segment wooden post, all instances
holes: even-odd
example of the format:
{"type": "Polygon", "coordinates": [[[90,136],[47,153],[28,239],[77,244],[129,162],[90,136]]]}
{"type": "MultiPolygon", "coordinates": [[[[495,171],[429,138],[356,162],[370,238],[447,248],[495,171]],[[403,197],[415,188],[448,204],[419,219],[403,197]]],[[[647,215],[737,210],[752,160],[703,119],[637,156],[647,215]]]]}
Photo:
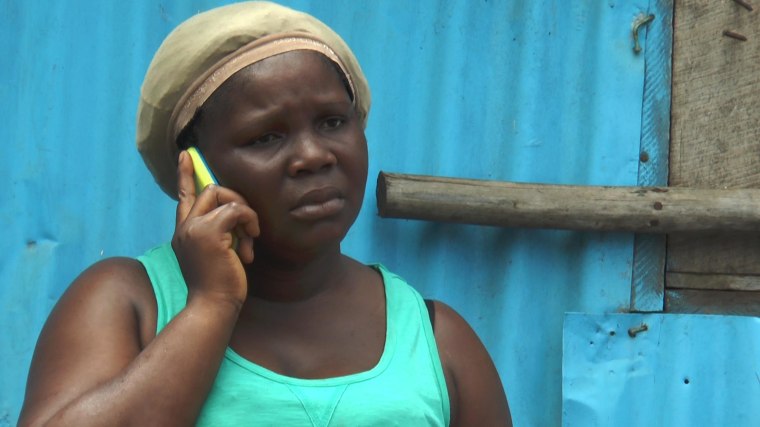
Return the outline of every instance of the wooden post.
{"type": "Polygon", "coordinates": [[[760,189],[703,189],[662,187],[617,187],[529,184],[397,174],[380,172],[377,183],[377,203],[380,217],[403,218],[496,226],[652,233],[726,231],[760,231],[760,189]]]}
{"type": "MultiPolygon", "coordinates": [[[[674,39],[672,73],[671,143],[669,184],[677,187],[724,188],[760,188],[760,74],[757,69],[760,58],[760,14],[757,9],[760,2],[754,0],[755,10],[751,11],[737,2],[704,0],[675,0],[674,39]]],[[[755,233],[714,233],[695,235],[668,235],[666,278],[666,311],[735,314],[760,316],[760,240],[755,233]]]]}

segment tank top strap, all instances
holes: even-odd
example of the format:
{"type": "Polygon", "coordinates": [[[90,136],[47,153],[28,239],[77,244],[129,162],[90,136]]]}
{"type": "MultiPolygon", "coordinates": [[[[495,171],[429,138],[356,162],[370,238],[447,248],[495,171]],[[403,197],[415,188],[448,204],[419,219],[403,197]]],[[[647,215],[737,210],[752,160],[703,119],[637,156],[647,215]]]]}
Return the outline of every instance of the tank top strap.
{"type": "Polygon", "coordinates": [[[149,277],[157,301],[157,322],[156,333],[158,333],[185,307],[188,293],[186,283],[182,274],[175,254],[169,242],[151,249],[137,258],[144,266],[149,277]]]}
{"type": "Polygon", "coordinates": [[[434,386],[440,397],[441,411],[444,418],[444,425],[449,425],[450,419],[450,404],[446,382],[427,306],[421,294],[398,275],[390,271],[380,263],[371,265],[382,274],[386,289],[388,323],[388,327],[393,329],[392,334],[395,338],[396,344],[396,357],[405,358],[410,366],[417,363],[420,368],[430,369],[434,377],[434,386]]]}

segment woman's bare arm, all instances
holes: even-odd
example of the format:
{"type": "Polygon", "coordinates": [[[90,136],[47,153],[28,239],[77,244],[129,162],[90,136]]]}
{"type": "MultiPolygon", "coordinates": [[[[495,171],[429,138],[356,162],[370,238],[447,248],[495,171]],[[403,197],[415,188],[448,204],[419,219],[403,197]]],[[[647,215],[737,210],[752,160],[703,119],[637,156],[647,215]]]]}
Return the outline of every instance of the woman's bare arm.
{"type": "Polygon", "coordinates": [[[81,275],[66,292],[51,314],[40,336],[30,371],[25,401],[19,425],[189,425],[194,422],[215,377],[240,308],[228,302],[196,298],[157,336],[142,348],[148,328],[155,328],[155,302],[146,273],[137,261],[125,259],[111,259],[97,264],[81,275]]]}
{"type": "Polygon", "coordinates": [[[497,371],[489,354],[475,333],[463,318],[445,304],[435,301],[435,319],[434,332],[445,374],[451,403],[451,426],[513,426],[506,396],[497,371]]]}
{"type": "Polygon", "coordinates": [[[252,238],[258,235],[258,218],[239,195],[219,187],[209,188],[196,197],[194,188],[192,166],[188,154],[183,152],[178,166],[179,198],[176,229],[172,243],[188,287],[187,306],[154,338],[156,303],[148,276],[139,261],[128,259],[111,259],[96,264],[75,280],[52,312],[40,336],[30,370],[25,401],[20,420],[20,425],[189,425],[194,423],[213,383],[247,293],[247,282],[241,261],[249,262],[253,260],[252,238]],[[230,246],[234,232],[241,233],[237,254],[230,246]]]}

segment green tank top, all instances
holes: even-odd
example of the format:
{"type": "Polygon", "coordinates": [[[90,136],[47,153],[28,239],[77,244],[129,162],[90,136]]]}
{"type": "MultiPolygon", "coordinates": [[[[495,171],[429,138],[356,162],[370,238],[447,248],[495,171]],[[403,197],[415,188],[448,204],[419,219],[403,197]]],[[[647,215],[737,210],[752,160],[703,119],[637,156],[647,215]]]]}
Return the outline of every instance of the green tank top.
{"type": "MultiPolygon", "coordinates": [[[[223,426],[448,426],[450,416],[448,392],[427,309],[421,296],[402,279],[379,264],[375,269],[381,273],[384,282],[386,298],[386,339],[384,351],[376,366],[367,371],[344,376],[324,379],[304,379],[284,376],[247,360],[228,347],[213,386],[198,419],[198,425],[223,426]]],[[[152,283],[158,307],[157,334],[186,306],[187,289],[171,245],[165,244],[149,251],[138,259],[144,266],[152,283]]]]}

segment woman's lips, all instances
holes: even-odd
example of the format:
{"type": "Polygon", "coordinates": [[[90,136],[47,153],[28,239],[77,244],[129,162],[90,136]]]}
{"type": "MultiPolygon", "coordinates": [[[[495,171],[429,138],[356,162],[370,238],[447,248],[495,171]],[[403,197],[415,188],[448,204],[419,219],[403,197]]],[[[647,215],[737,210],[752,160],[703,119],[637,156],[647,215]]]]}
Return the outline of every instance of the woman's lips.
{"type": "Polygon", "coordinates": [[[339,190],[333,187],[328,187],[309,191],[300,198],[291,212],[295,217],[304,220],[314,220],[335,215],[341,211],[345,204],[345,200],[342,196],[339,190]]]}

